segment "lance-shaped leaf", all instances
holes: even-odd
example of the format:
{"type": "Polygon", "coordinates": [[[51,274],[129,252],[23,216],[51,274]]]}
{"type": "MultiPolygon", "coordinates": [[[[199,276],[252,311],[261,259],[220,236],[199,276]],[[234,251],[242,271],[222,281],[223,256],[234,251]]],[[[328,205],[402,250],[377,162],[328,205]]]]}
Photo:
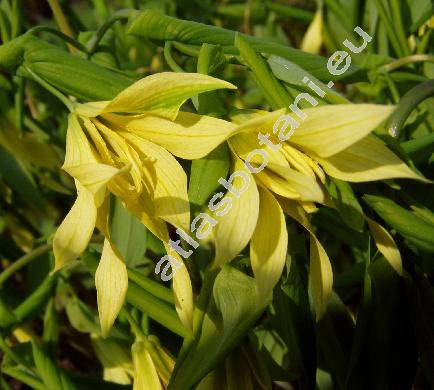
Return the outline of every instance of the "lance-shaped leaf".
{"type": "Polygon", "coordinates": [[[285,222],[285,218],[282,210],[279,204],[272,194],[267,190],[259,187],[260,203],[259,215],[255,230],[253,234],[250,246],[250,255],[251,263],[258,288],[258,294],[264,302],[271,298],[271,294],[273,289],[280,277],[285,263],[287,250],[288,238],[285,222]]]}
{"type": "Polygon", "coordinates": [[[230,164],[230,157],[227,145],[224,143],[203,158],[192,161],[188,191],[189,201],[196,205],[202,205],[207,201],[210,196],[219,186],[218,180],[222,177],[226,177],[228,173],[230,164]]]}
{"type": "MultiPolygon", "coordinates": [[[[211,26],[196,22],[178,19],[165,15],[157,10],[148,9],[133,16],[131,22],[128,33],[147,38],[152,38],[162,40],[179,41],[187,44],[200,45],[207,43],[229,47],[232,53],[236,54],[236,50],[231,47],[234,42],[236,32],[234,31],[214,26],[211,26]]],[[[327,59],[289,47],[285,45],[278,44],[267,39],[258,38],[243,34],[242,36],[250,43],[255,51],[270,54],[275,54],[289,59],[323,81],[330,80],[330,74],[327,69],[327,59]]],[[[351,76],[357,69],[352,67],[346,72],[345,76],[351,76]]]]}
{"type": "Polygon", "coordinates": [[[351,185],[346,182],[336,179],[329,179],[326,183],[328,191],[335,205],[345,224],[351,228],[359,232],[363,231],[364,221],[363,211],[351,187],[351,185]]]}
{"type": "Polygon", "coordinates": [[[128,276],[126,266],[120,256],[112,246],[109,240],[105,239],[101,259],[95,274],[95,283],[97,291],[98,308],[101,327],[103,338],[107,335],[113,324],[123,305],[128,287],[128,276]]]}
{"type": "Polygon", "coordinates": [[[69,390],[77,389],[76,387],[67,375],[59,369],[51,359],[47,355],[40,346],[39,347],[34,341],[32,344],[33,356],[37,370],[41,377],[46,387],[50,389],[69,390]]]}
{"type": "Polygon", "coordinates": [[[176,365],[169,386],[170,390],[182,390],[194,387],[207,373],[214,369],[217,365],[237,344],[256,320],[263,309],[260,305],[254,280],[226,264],[216,278],[214,284],[212,298],[207,307],[202,324],[194,341],[184,353],[184,358],[179,360],[176,365]]]}
{"type": "Polygon", "coordinates": [[[426,252],[430,253],[434,252],[434,226],[426,221],[400,206],[391,200],[380,196],[369,195],[365,195],[364,199],[376,212],[385,222],[408,240],[412,244],[426,252]]]}

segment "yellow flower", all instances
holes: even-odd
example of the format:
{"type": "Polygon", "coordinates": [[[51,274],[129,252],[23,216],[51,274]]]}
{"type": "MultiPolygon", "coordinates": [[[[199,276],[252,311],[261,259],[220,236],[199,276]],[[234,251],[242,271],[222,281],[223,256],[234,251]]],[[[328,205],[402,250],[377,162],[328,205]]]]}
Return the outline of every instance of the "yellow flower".
{"type": "MultiPolygon", "coordinates": [[[[307,214],[316,210],[316,203],[331,205],[323,185],[326,175],[352,182],[357,182],[397,178],[423,179],[412,171],[380,141],[370,134],[391,112],[393,107],[361,104],[357,105],[331,105],[305,110],[304,122],[298,120],[296,114],[287,114],[283,111],[269,113],[259,112],[238,115],[234,120],[239,125],[228,142],[233,155],[234,162],[226,196],[231,198],[231,210],[219,219],[214,231],[216,253],[214,265],[219,266],[231,260],[250,243],[250,258],[258,289],[264,300],[270,299],[273,288],[279,279],[286,260],[287,234],[283,212],[295,219],[309,231],[311,237],[309,286],[314,302],[317,320],[322,316],[332,291],[333,277],[330,262],[326,252],[315,236],[307,214]]],[[[380,227],[375,229],[374,236],[381,252],[386,254],[399,271],[399,255],[390,236],[386,237],[380,227]]]]}
{"type": "MultiPolygon", "coordinates": [[[[232,84],[205,75],[182,73],[160,73],[141,79],[109,101],[77,104],[74,112],[70,114],[67,133],[65,162],[62,168],[75,179],[77,198],[72,208],[56,232],[53,243],[56,265],[56,270],[76,260],[86,248],[96,226],[105,235],[104,249],[96,274],[99,313],[103,334],[107,334],[122,306],[128,286],[126,267],[121,256],[111,241],[108,226],[108,191],[120,198],[128,209],[141,220],[144,225],[165,244],[168,252],[172,252],[168,244],[169,237],[167,223],[186,230],[190,221],[186,174],[172,154],[149,137],[144,137],[138,132],[130,132],[127,126],[130,121],[136,121],[150,131],[163,135],[174,128],[184,133],[196,126],[214,127],[216,119],[187,113],[179,112],[180,106],[189,98],[202,92],[223,88],[235,88],[232,84]]],[[[174,279],[174,290],[178,313],[185,326],[191,327],[193,311],[193,300],[191,286],[187,270],[183,266],[174,279]]],[[[189,147],[189,139],[179,140],[177,146],[184,149],[189,147]]]]}

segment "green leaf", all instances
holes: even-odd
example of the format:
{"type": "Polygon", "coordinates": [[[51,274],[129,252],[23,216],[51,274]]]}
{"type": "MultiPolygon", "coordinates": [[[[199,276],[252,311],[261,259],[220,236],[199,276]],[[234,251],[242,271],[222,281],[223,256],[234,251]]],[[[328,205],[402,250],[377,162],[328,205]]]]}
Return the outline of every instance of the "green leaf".
{"type": "MultiPolygon", "coordinates": [[[[197,72],[203,74],[209,74],[211,75],[226,62],[222,49],[220,46],[204,43],[201,47],[199,53],[197,65],[197,72]]],[[[209,92],[205,92],[198,95],[198,101],[199,105],[198,110],[199,114],[205,114],[219,118],[223,117],[226,111],[219,96],[217,91],[211,91],[209,92]]]]}
{"type": "Polygon", "coordinates": [[[147,246],[147,230],[143,224],[124,207],[119,199],[115,198],[113,213],[110,225],[110,229],[113,242],[122,255],[127,265],[133,267],[143,261],[147,246]]]}
{"type": "Polygon", "coordinates": [[[206,309],[202,324],[194,341],[189,346],[187,351],[182,352],[182,359],[178,359],[169,386],[171,390],[182,390],[193,387],[208,373],[215,368],[238,343],[257,319],[264,308],[256,306],[259,299],[257,294],[254,279],[229,266],[224,266],[215,279],[212,297],[206,309]]]}
{"type": "Polygon", "coordinates": [[[230,162],[229,150],[226,143],[223,143],[206,156],[204,158],[193,160],[191,165],[191,169],[188,192],[190,202],[198,206],[203,206],[210,196],[219,186],[218,180],[221,178],[226,178],[229,170],[230,162]]]}
{"type": "Polygon", "coordinates": [[[347,226],[356,231],[361,232],[363,231],[364,223],[364,218],[363,211],[354,193],[350,184],[341,180],[329,177],[326,183],[328,191],[342,219],[347,226]]]}
{"type": "Polygon", "coordinates": [[[17,317],[13,312],[6,304],[3,300],[3,299],[0,298],[0,328],[7,328],[17,322],[18,322],[18,318],[17,317]]]}
{"type": "Polygon", "coordinates": [[[59,318],[55,306],[55,302],[53,298],[52,298],[47,305],[44,317],[43,341],[50,346],[51,350],[55,347],[58,342],[59,334],[59,318]]]}
{"type": "MultiPolygon", "coordinates": [[[[233,46],[236,32],[231,30],[186,20],[178,19],[163,14],[159,11],[148,9],[132,17],[128,33],[147,38],[151,38],[161,40],[179,41],[187,44],[200,45],[207,43],[232,48],[233,46]]],[[[327,69],[327,59],[283,45],[277,44],[272,41],[242,34],[243,36],[252,46],[255,51],[270,54],[275,54],[288,59],[300,66],[322,81],[328,81],[337,77],[332,77],[327,69]]],[[[359,70],[353,67],[346,72],[345,77],[350,76],[359,70]]],[[[237,50],[232,50],[232,54],[237,54],[237,50]]]]}
{"type": "Polygon", "coordinates": [[[72,390],[76,388],[75,386],[66,374],[61,371],[47,355],[37,344],[33,342],[32,344],[34,361],[35,361],[36,367],[44,383],[49,389],[64,390],[72,390]]]}
{"type": "Polygon", "coordinates": [[[405,0],[405,2],[410,11],[411,21],[410,32],[414,32],[425,22],[431,17],[434,11],[434,6],[431,0],[405,0]]]}
{"type": "Polygon", "coordinates": [[[434,225],[421,218],[400,206],[393,201],[383,197],[371,195],[365,195],[363,198],[387,224],[393,228],[413,245],[422,250],[430,253],[434,252],[434,225]]]}
{"type": "Polygon", "coordinates": [[[57,281],[57,275],[53,275],[47,277],[35,291],[30,295],[17,307],[14,310],[15,315],[22,321],[26,321],[32,318],[39,313],[39,312],[46,304],[52,295],[55,286],[57,281]]]}
{"type": "Polygon", "coordinates": [[[432,389],[434,386],[434,351],[432,347],[434,344],[434,336],[432,330],[432,325],[434,322],[434,290],[425,275],[418,271],[415,276],[415,280],[406,280],[408,298],[412,321],[420,355],[421,367],[432,389]]]}
{"type": "Polygon", "coordinates": [[[242,59],[252,71],[254,79],[261,89],[268,102],[274,110],[289,106],[291,100],[289,94],[274,76],[268,67],[264,59],[258,54],[255,51],[244,37],[237,33],[235,36],[235,40],[234,44],[239,51],[242,59]]]}
{"type": "Polygon", "coordinates": [[[345,388],[345,384],[349,360],[348,359],[351,349],[354,332],[354,324],[349,311],[337,294],[333,293],[332,298],[330,299],[327,311],[321,320],[318,324],[317,334],[318,338],[318,343],[327,366],[330,370],[331,374],[335,378],[339,388],[345,388]]]}
{"type": "Polygon", "coordinates": [[[298,382],[306,388],[313,388],[315,383],[316,361],[316,348],[315,341],[314,320],[310,311],[308,294],[306,284],[303,280],[308,276],[302,274],[303,270],[295,256],[292,259],[289,273],[281,285],[275,288],[273,295],[273,310],[271,313],[271,324],[285,343],[288,350],[288,356],[290,364],[287,370],[292,374],[298,375],[298,382]]]}
{"type": "Polygon", "coordinates": [[[36,208],[43,209],[44,207],[44,202],[36,186],[32,177],[26,172],[13,155],[0,146],[0,176],[4,182],[14,190],[22,200],[31,206],[36,208]]]}
{"type": "Polygon", "coordinates": [[[66,312],[69,321],[73,328],[80,332],[85,333],[100,334],[100,328],[97,314],[93,312],[79,299],[75,297],[67,301],[66,308],[66,312]]]}
{"type": "Polygon", "coordinates": [[[337,92],[330,88],[304,69],[293,62],[287,59],[272,54],[267,61],[275,77],[297,88],[310,93],[318,100],[320,98],[312,92],[312,90],[303,81],[306,77],[320,88],[326,93],[323,99],[327,102],[333,104],[348,104],[349,102],[346,98],[337,92]]]}

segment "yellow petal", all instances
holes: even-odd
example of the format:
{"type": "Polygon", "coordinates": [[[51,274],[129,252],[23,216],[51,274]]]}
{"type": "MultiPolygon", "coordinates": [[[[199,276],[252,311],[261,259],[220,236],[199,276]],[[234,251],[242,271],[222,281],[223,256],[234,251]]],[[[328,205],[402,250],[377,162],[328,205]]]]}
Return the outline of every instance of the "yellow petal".
{"type": "Polygon", "coordinates": [[[116,96],[105,108],[103,112],[108,113],[112,112],[136,114],[148,113],[172,120],[176,118],[180,107],[187,99],[202,92],[225,88],[236,89],[231,83],[211,77],[211,76],[195,73],[165,72],[148,76],[136,82],[116,96]]]}
{"type": "MultiPolygon", "coordinates": [[[[299,146],[306,151],[311,152],[320,157],[329,157],[345,149],[365,137],[387,118],[394,108],[393,106],[389,106],[368,104],[341,104],[339,105],[329,105],[305,109],[306,119],[302,120],[299,119],[300,125],[294,132],[289,141],[299,146]]],[[[290,114],[295,119],[297,119],[296,115],[290,114]]]]}
{"type": "Polygon", "coordinates": [[[93,194],[94,194],[96,207],[99,207],[104,199],[106,186],[108,182],[116,176],[121,171],[118,169],[109,165],[94,163],[89,163],[76,166],[71,166],[65,169],[69,174],[77,180],[93,194]]]}
{"type": "Polygon", "coordinates": [[[98,162],[90,144],[83,131],[77,117],[71,113],[68,118],[68,124],[66,140],[66,148],[65,161],[63,167],[63,169],[78,165],[98,162]]]}
{"type": "Polygon", "coordinates": [[[271,298],[273,289],[280,277],[285,264],[288,240],[284,214],[279,204],[271,193],[263,188],[259,188],[260,202],[259,217],[252,238],[250,246],[250,255],[251,263],[258,289],[258,292],[265,303],[271,298]]]}
{"type": "Polygon", "coordinates": [[[163,389],[157,373],[157,371],[150,355],[146,348],[144,341],[137,340],[132,346],[131,350],[134,368],[134,377],[133,390],[161,390],[163,389]]]}
{"type": "Polygon", "coordinates": [[[326,173],[333,177],[350,182],[363,182],[394,178],[406,178],[424,180],[424,178],[419,176],[415,173],[380,141],[372,136],[368,136],[359,141],[345,150],[328,158],[315,158],[322,166],[326,173]]]}
{"type": "Polygon", "coordinates": [[[133,181],[136,193],[140,194],[143,189],[143,183],[147,188],[148,192],[151,193],[152,189],[152,183],[148,182],[151,180],[146,175],[147,171],[142,168],[143,162],[136,150],[129,145],[122,136],[100,122],[94,119],[94,123],[98,129],[103,135],[109,145],[110,145],[117,155],[119,160],[125,165],[131,165],[130,174],[133,181]]]}
{"type": "MultiPolygon", "coordinates": [[[[322,188],[318,182],[312,177],[298,171],[291,169],[272,164],[268,164],[268,168],[275,173],[280,176],[289,187],[294,189],[299,195],[299,199],[303,201],[307,201],[323,203],[325,197],[324,192],[322,188]]],[[[260,179],[262,180],[262,176],[259,174],[260,179]]]]}
{"type": "Polygon", "coordinates": [[[402,277],[403,272],[402,261],[400,253],[396,244],[393,238],[390,234],[386,229],[376,222],[366,217],[373,238],[379,251],[380,251],[396,272],[402,277]]]}
{"type": "Polygon", "coordinates": [[[184,171],[178,162],[171,154],[161,147],[133,134],[126,133],[125,136],[131,143],[135,145],[147,156],[152,160],[152,164],[157,179],[153,191],[153,195],[155,215],[170,223],[176,227],[179,227],[185,231],[189,231],[190,216],[190,212],[187,188],[187,177],[184,171]]]}
{"type": "Polygon", "coordinates": [[[287,144],[283,146],[282,151],[287,160],[291,166],[299,171],[312,178],[315,179],[316,177],[315,173],[311,167],[304,153],[299,151],[290,145],[287,144]]]}
{"type": "Polygon", "coordinates": [[[103,252],[97,269],[95,275],[95,283],[97,291],[98,310],[102,333],[103,337],[106,337],[111,328],[123,305],[128,287],[128,276],[126,266],[119,254],[115,252],[110,242],[106,239],[104,242],[103,252]]]}
{"type": "MultiPolygon", "coordinates": [[[[175,306],[179,317],[183,325],[189,330],[193,331],[193,317],[194,311],[193,296],[193,292],[190,277],[185,264],[174,272],[173,281],[173,286],[175,306]]],[[[165,243],[164,244],[167,254],[173,257],[177,262],[183,263],[181,257],[171,248],[169,244],[165,243]]]]}
{"type": "Polygon", "coordinates": [[[96,102],[90,102],[83,104],[78,103],[74,105],[75,111],[75,113],[81,116],[89,118],[95,117],[99,115],[103,112],[104,112],[105,107],[111,102],[109,101],[100,101],[96,102]]]}
{"type": "Polygon", "coordinates": [[[176,156],[186,159],[197,159],[205,156],[236,132],[236,126],[231,123],[221,119],[184,112],[180,112],[176,120],[172,121],[155,116],[128,117],[116,115],[110,115],[106,117],[115,125],[161,146],[176,156]]]}
{"type": "MultiPolygon", "coordinates": [[[[251,238],[257,222],[259,211],[259,195],[256,184],[252,175],[246,168],[243,162],[239,158],[235,157],[234,167],[232,172],[243,172],[250,179],[245,190],[238,198],[228,192],[225,197],[232,197],[232,207],[227,214],[218,218],[218,222],[214,229],[215,255],[213,266],[216,267],[224,264],[231,260],[245,248],[251,238]]],[[[238,189],[242,188],[245,184],[243,177],[236,176],[233,182],[233,186],[238,189]]]]}
{"type": "MultiPolygon", "coordinates": [[[[271,164],[279,165],[283,167],[290,167],[282,151],[274,151],[265,145],[260,146],[256,133],[250,132],[252,133],[240,133],[233,136],[227,141],[232,151],[239,157],[243,160],[245,160],[253,150],[258,149],[263,150],[267,153],[268,157],[268,163],[271,164]]],[[[259,165],[263,164],[262,163],[262,158],[255,155],[250,161],[259,165]]]]}
{"type": "Polygon", "coordinates": [[[333,278],[333,273],[329,258],[325,250],[315,235],[309,220],[302,208],[298,203],[282,198],[278,198],[279,202],[283,208],[284,212],[296,220],[310,232],[310,256],[309,279],[309,290],[313,300],[315,311],[316,321],[318,322],[326,310],[328,302],[332,294],[333,278]]]}
{"type": "Polygon", "coordinates": [[[94,195],[76,180],[77,194],[77,198],[73,206],[57,230],[53,240],[53,248],[55,259],[55,271],[74,261],[84,252],[91,238],[95,225],[97,213],[97,209],[94,200],[94,195]]]}
{"type": "Polygon", "coordinates": [[[300,48],[304,51],[314,54],[318,54],[320,50],[322,43],[322,39],[323,21],[322,14],[321,10],[317,10],[312,21],[307,30],[302,40],[300,48]]]}

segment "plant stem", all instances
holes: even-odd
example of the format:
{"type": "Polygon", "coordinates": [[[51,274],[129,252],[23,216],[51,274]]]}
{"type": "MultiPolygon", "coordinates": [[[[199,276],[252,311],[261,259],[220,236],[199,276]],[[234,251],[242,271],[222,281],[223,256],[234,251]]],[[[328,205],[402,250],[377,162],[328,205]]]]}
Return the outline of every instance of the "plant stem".
{"type": "Polygon", "coordinates": [[[3,283],[17,271],[22,268],[33,260],[39,257],[48,252],[52,249],[52,244],[46,244],[39,247],[15,261],[0,274],[0,288],[3,283]]]}
{"type": "Polygon", "coordinates": [[[92,38],[88,43],[88,58],[93,54],[94,54],[97,49],[100,42],[110,27],[116,22],[122,20],[127,20],[134,10],[122,10],[117,12],[99,28],[95,34],[92,38]]]}
{"type": "Polygon", "coordinates": [[[88,50],[86,46],[60,31],[46,26],[37,26],[28,30],[26,34],[35,34],[39,32],[46,32],[54,35],[60,38],[69,44],[75,47],[81,51],[87,54],[88,50]]]}
{"type": "Polygon", "coordinates": [[[64,95],[54,87],[40,77],[31,70],[27,65],[23,65],[24,69],[28,72],[29,72],[33,79],[37,82],[43,87],[50,92],[60,100],[67,107],[70,112],[74,112],[74,108],[70,100],[64,95]]]}
{"type": "Polygon", "coordinates": [[[427,98],[434,95],[434,80],[429,80],[420,84],[405,94],[400,101],[394,112],[388,120],[387,127],[390,133],[393,137],[397,137],[400,130],[404,124],[406,120],[410,114],[418,105],[420,103],[427,98]]]}
{"type": "Polygon", "coordinates": [[[22,1],[20,0],[13,0],[12,3],[12,26],[11,37],[14,38],[21,34],[21,19],[22,1]]]}
{"type": "Polygon", "coordinates": [[[412,63],[423,62],[434,62],[434,55],[417,54],[415,55],[409,56],[401,58],[397,60],[391,62],[383,67],[383,71],[390,72],[408,64],[412,63]]]}
{"type": "Polygon", "coordinates": [[[164,57],[171,70],[175,72],[184,72],[184,71],[176,62],[173,58],[171,53],[172,43],[171,41],[167,41],[165,42],[164,51],[164,57]]]}
{"type": "MultiPolygon", "coordinates": [[[[59,0],[47,0],[52,11],[57,24],[59,27],[62,33],[63,33],[71,38],[73,38],[74,37],[71,29],[63,11],[58,1],[59,0]]],[[[72,54],[75,50],[74,46],[69,45],[68,44],[68,49],[72,54]]]]}

